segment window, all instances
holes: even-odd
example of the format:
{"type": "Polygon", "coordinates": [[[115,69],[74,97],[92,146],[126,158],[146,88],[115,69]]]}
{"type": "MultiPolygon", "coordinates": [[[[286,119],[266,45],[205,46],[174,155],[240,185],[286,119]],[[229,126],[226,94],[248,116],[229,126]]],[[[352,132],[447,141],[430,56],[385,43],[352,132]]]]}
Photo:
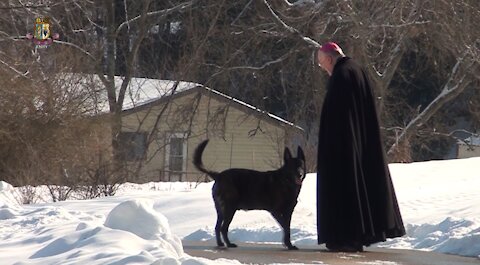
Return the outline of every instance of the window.
{"type": "Polygon", "coordinates": [[[170,135],[167,139],[168,143],[166,150],[166,169],[169,176],[170,181],[175,180],[182,180],[182,175],[185,170],[186,164],[186,159],[187,145],[186,141],[185,134],[181,133],[175,133],[170,135]]]}
{"type": "Polygon", "coordinates": [[[120,154],[124,161],[136,161],[144,159],[147,149],[147,133],[143,132],[121,132],[119,136],[120,154]]]}

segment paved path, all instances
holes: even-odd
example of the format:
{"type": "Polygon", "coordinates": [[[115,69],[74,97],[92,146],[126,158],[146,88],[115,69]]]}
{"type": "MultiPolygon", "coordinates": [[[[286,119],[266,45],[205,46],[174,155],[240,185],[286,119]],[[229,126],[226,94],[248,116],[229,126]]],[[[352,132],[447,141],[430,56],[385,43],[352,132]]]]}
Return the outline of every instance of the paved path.
{"type": "Polygon", "coordinates": [[[224,258],[237,260],[243,263],[259,264],[286,263],[320,264],[329,265],[351,265],[355,264],[372,265],[463,265],[480,264],[480,259],[420,251],[377,248],[366,248],[364,252],[358,253],[337,253],[329,252],[317,246],[302,246],[298,245],[300,251],[287,251],[281,245],[269,244],[260,244],[240,243],[238,248],[228,249],[217,248],[214,242],[183,241],[184,251],[191,256],[201,257],[212,259],[224,258]]]}

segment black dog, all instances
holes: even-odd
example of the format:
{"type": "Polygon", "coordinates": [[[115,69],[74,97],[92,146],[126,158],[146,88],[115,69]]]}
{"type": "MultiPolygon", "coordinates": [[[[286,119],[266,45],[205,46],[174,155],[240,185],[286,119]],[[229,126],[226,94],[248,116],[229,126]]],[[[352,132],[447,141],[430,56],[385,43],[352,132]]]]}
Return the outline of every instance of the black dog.
{"type": "Polygon", "coordinates": [[[202,154],[209,140],[205,140],[195,150],[193,163],[199,171],[203,172],[209,175],[215,182],[212,189],[213,198],[217,213],[217,220],[215,228],[216,240],[219,247],[225,246],[220,237],[220,232],[227,247],[237,247],[235,244],[231,243],[228,237],[228,229],[234,215],[237,210],[268,210],[281,226],[284,233],[283,242],[289,250],[295,250],[299,248],[293,246],[290,240],[290,228],[291,218],[301,188],[302,182],[305,177],[305,156],[300,146],[297,151],[298,158],[293,158],[288,148],[285,148],[284,155],[284,165],[279,169],[272,171],[261,172],[247,169],[229,169],[219,173],[205,169],[202,160],[202,154]]]}

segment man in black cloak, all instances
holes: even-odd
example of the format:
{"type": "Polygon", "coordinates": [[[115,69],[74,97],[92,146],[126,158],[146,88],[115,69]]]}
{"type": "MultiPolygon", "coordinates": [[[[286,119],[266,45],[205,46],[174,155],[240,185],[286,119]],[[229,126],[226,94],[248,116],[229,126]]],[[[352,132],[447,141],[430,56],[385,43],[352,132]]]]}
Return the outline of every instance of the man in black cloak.
{"type": "Polygon", "coordinates": [[[317,222],[318,244],[326,243],[326,247],[332,251],[364,251],[362,247],[391,238],[403,236],[405,231],[382,144],[372,85],[367,76],[366,72],[352,59],[344,55],[342,50],[336,43],[328,42],[317,51],[316,57],[318,65],[330,75],[327,86],[327,91],[322,108],[319,133],[317,171],[317,222]]]}

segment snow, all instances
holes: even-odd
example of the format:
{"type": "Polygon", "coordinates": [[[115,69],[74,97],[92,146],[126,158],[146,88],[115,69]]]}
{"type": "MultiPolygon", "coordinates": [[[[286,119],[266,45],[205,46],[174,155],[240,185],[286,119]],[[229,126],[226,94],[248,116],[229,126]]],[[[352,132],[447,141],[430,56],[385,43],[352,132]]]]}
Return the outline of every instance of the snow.
{"type": "MultiPolygon", "coordinates": [[[[45,197],[39,198],[40,203],[28,205],[19,204],[19,189],[0,181],[0,259],[3,264],[241,264],[234,260],[210,260],[190,256],[184,253],[181,240],[213,240],[216,216],[211,197],[212,182],[199,184],[191,183],[155,183],[137,184],[127,183],[120,188],[116,196],[87,200],[75,200],[52,203],[45,197]]],[[[406,164],[391,164],[390,168],[402,214],[407,230],[406,236],[381,243],[377,247],[414,249],[475,257],[480,256],[480,157],[464,159],[422,162],[406,164]]],[[[238,211],[230,227],[230,239],[234,242],[272,242],[281,245],[282,231],[269,214],[263,211],[238,211]]],[[[316,174],[307,174],[292,221],[292,242],[298,246],[316,244],[315,206],[316,174]]],[[[36,187],[40,194],[44,194],[45,187],[36,187]]],[[[390,264],[373,262],[368,264],[390,264]]]]}

